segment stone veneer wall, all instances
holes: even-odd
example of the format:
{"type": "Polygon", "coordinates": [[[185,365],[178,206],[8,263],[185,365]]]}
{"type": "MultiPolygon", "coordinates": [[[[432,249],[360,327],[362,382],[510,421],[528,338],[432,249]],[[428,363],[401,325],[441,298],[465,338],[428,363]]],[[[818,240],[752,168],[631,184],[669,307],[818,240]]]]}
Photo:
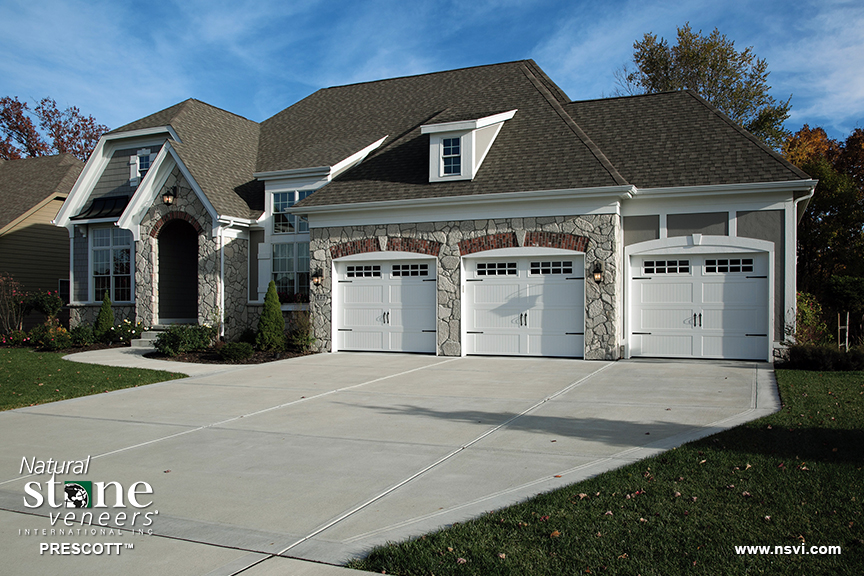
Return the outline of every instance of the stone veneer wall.
{"type": "Polygon", "coordinates": [[[618,267],[621,243],[620,219],[616,214],[499,219],[317,228],[311,229],[310,266],[312,270],[320,269],[324,274],[321,286],[313,287],[310,307],[317,351],[330,351],[332,343],[332,264],[334,252],[337,257],[357,253],[371,252],[370,256],[380,256],[393,248],[437,256],[437,287],[438,291],[437,328],[437,354],[444,356],[457,356],[461,354],[461,329],[460,266],[462,250],[477,254],[485,250],[508,246],[550,246],[584,249],[586,270],[585,353],[585,359],[617,359],[619,355],[618,341],[621,328],[622,276],[618,267]],[[590,273],[594,263],[599,260],[605,264],[604,279],[601,284],[595,283],[590,273]]]}
{"type": "MultiPolygon", "coordinates": [[[[68,306],[70,314],[70,327],[74,327],[84,323],[95,324],[96,319],[101,308],[101,302],[93,304],[71,304],[68,306]]],[[[116,325],[128,319],[131,323],[136,321],[134,305],[127,304],[125,305],[112,305],[112,309],[115,317],[114,323],[116,325]]]]}

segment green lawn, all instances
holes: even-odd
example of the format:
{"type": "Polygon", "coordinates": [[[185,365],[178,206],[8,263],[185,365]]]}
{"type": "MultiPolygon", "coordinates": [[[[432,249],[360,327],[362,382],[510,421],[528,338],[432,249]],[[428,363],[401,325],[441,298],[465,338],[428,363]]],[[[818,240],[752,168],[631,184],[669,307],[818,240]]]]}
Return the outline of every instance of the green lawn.
{"type": "Polygon", "coordinates": [[[365,560],[352,562],[349,567],[382,573],[408,575],[544,575],[581,574],[663,575],[680,574],[730,575],[747,574],[864,574],[864,518],[861,511],[864,492],[864,373],[777,372],[784,407],[780,412],[640,462],[558,490],[419,539],[377,548],[365,560]],[[736,555],[735,545],[804,546],[841,546],[841,555],[814,555],[797,552],[789,555],[736,555]]]}
{"type": "Polygon", "coordinates": [[[64,353],[39,352],[24,348],[0,348],[0,411],[56,401],[185,377],[184,374],[133,368],[120,368],[80,363],[63,360],[64,353]]]}

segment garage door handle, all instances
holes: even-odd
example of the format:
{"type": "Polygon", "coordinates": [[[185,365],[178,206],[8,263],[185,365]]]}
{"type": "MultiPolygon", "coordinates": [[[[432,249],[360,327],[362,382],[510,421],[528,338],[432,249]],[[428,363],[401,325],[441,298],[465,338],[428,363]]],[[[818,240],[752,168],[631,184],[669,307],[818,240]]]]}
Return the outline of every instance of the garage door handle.
{"type": "Polygon", "coordinates": [[[698,316],[699,318],[699,326],[702,327],[702,315],[700,312],[698,316]]]}
{"type": "Polygon", "coordinates": [[[695,312],[693,315],[693,326],[696,327],[697,325],[697,315],[695,312]]]}

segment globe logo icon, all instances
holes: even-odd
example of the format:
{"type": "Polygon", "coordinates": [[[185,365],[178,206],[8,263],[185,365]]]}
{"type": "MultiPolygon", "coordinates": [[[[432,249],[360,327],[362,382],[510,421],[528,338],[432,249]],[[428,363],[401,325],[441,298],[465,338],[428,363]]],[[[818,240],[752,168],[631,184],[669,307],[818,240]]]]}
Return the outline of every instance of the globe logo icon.
{"type": "Polygon", "coordinates": [[[64,488],[65,494],[65,504],[67,508],[87,508],[89,503],[90,496],[87,490],[81,484],[75,483],[67,483],[64,488]]]}

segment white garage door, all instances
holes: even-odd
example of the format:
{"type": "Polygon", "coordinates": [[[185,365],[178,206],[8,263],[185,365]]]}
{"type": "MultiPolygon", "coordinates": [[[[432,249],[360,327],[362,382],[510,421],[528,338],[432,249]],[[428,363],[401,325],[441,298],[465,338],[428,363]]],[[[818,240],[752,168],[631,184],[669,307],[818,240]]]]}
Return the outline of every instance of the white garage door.
{"type": "Polygon", "coordinates": [[[630,325],[630,352],[634,356],[689,357],[744,359],[766,359],[768,352],[769,324],[768,309],[768,254],[746,254],[640,256],[632,258],[632,281],[630,325]]]}
{"type": "Polygon", "coordinates": [[[584,265],[582,255],[570,257],[538,258],[530,257],[491,259],[471,259],[466,261],[465,298],[466,353],[472,354],[582,357],[584,352],[584,265]]]}
{"type": "Polygon", "coordinates": [[[336,324],[337,350],[388,351],[436,353],[436,265],[434,261],[399,260],[395,262],[349,262],[337,263],[337,300],[334,304],[334,317],[336,324]]]}

